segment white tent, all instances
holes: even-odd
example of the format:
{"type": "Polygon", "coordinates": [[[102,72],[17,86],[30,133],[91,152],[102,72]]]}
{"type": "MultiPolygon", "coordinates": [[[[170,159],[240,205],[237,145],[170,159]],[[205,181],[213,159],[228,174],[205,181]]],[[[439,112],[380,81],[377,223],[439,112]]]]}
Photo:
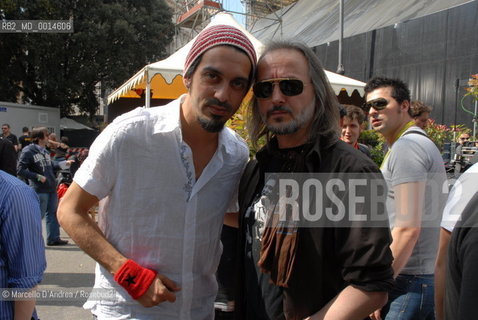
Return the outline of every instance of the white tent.
{"type": "MultiPolygon", "coordinates": [[[[147,65],[121,86],[108,96],[108,104],[122,97],[140,98],[139,92],[146,91],[146,107],[150,107],[150,98],[176,99],[180,94],[186,91],[182,83],[182,73],[185,59],[195,39],[188,43],[166,59],[147,65]]],[[[363,96],[363,91],[364,83],[332,72],[326,71],[327,76],[336,94],[339,94],[342,89],[346,90],[351,94],[355,89],[363,96]]],[[[215,15],[207,27],[220,24],[232,25],[244,32],[253,44],[259,57],[263,48],[263,44],[242,27],[230,14],[221,12],[215,15]]]]}

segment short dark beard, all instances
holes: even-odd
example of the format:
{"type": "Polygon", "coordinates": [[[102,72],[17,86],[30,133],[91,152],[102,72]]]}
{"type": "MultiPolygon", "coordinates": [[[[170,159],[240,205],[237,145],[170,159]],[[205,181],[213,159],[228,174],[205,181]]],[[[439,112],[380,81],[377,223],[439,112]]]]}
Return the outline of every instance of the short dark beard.
{"type": "MultiPolygon", "coordinates": [[[[221,116],[211,115],[210,119],[206,117],[202,116],[198,116],[198,121],[203,129],[209,132],[213,133],[220,132],[224,127],[226,121],[221,116]]],[[[230,113],[232,110],[232,106],[226,102],[222,102],[215,98],[208,98],[205,104],[208,105],[215,105],[226,108],[230,113]]]]}
{"type": "Polygon", "coordinates": [[[203,117],[199,117],[197,118],[199,123],[203,129],[209,132],[213,133],[220,132],[224,127],[225,123],[221,121],[221,117],[213,117],[214,118],[210,119],[203,117]]]}

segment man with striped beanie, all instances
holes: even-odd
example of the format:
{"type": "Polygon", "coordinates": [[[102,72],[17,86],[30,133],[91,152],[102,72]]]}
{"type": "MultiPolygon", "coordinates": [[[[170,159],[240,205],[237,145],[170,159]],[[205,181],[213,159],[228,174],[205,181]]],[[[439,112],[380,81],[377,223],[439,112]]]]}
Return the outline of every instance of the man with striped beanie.
{"type": "Polygon", "coordinates": [[[253,45],[243,32],[231,26],[216,25],[201,32],[193,44],[185,62],[183,81],[189,92],[165,106],[150,108],[139,108],[117,118],[103,131],[90,148],[89,156],[78,170],[71,185],[62,200],[58,214],[61,224],[75,242],[97,262],[95,288],[112,289],[113,297],[91,297],[84,305],[99,319],[213,319],[217,286],[215,274],[221,254],[220,235],[225,213],[238,211],[236,196],[238,182],[248,157],[248,149],[242,138],[223,125],[238,109],[251,84],[256,62],[256,55],[253,45]],[[102,200],[98,226],[86,213],[98,200],[102,200]]]}

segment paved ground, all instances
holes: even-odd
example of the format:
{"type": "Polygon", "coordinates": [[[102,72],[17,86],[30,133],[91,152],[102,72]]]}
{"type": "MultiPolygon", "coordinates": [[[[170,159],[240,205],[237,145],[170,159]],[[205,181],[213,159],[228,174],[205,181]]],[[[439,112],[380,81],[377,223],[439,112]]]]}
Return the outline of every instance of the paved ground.
{"type": "MultiPolygon", "coordinates": [[[[80,297],[84,292],[88,293],[94,282],[94,270],[95,264],[93,260],[77,247],[64,231],[60,230],[62,239],[67,239],[70,243],[65,246],[46,247],[47,268],[43,280],[39,286],[40,292],[46,294],[57,294],[58,296],[54,299],[47,298],[37,301],[37,311],[38,315],[41,320],[67,320],[76,319],[81,320],[85,319],[92,320],[90,312],[82,308],[83,303],[86,301],[86,297],[80,297]],[[65,296],[76,294],[76,298],[65,296]],[[63,293],[65,297],[61,296],[63,293]]],[[[43,233],[45,236],[45,221],[43,221],[43,233]]]]}

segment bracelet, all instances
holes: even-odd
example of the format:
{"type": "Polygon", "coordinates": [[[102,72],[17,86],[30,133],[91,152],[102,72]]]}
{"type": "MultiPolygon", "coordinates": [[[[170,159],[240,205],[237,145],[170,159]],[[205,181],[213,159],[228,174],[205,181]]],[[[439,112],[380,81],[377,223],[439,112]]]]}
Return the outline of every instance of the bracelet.
{"type": "Polygon", "coordinates": [[[157,272],[155,271],[141,266],[132,260],[128,259],[120,268],[114,275],[114,280],[124,288],[135,300],[139,298],[146,293],[147,290],[150,286],[157,274],[157,272]]]}

